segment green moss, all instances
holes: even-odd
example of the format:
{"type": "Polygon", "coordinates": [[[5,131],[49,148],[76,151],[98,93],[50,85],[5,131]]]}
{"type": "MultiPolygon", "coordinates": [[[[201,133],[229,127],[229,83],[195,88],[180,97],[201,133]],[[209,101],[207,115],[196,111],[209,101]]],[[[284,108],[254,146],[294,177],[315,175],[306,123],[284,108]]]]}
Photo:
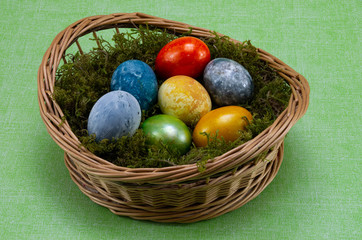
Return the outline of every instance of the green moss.
{"type": "MultiPolygon", "coordinates": [[[[204,170],[206,161],[220,155],[253,138],[269,126],[286,107],[290,96],[290,87],[277,73],[264,62],[259,59],[255,48],[248,40],[242,44],[233,44],[228,37],[215,37],[208,39],[201,38],[209,47],[212,58],[223,57],[232,59],[243,65],[250,73],[254,81],[255,91],[253,99],[242,106],[253,113],[254,119],[241,134],[238,140],[231,143],[218,139],[213,139],[208,146],[201,148],[192,147],[188,153],[181,157],[174,156],[168,152],[165,146],[150,146],[146,144],[146,138],[140,129],[131,137],[123,137],[119,139],[105,140],[96,143],[94,136],[88,136],[87,127],[87,121],[90,110],[98,99],[109,91],[111,76],[120,63],[130,59],[138,59],[145,62],[154,69],[156,55],[164,45],[178,37],[163,30],[157,29],[151,29],[142,26],[137,29],[132,29],[128,32],[113,35],[112,44],[99,38],[100,46],[93,49],[88,53],[82,55],[78,53],[66,55],[68,63],[60,67],[57,72],[57,77],[53,96],[62,109],[67,120],[73,131],[85,147],[95,154],[117,165],[135,168],[142,167],[162,167],[182,164],[197,163],[200,171],[204,170]]],[[[152,109],[142,114],[142,123],[147,117],[161,113],[157,103],[152,109]]],[[[159,84],[163,80],[159,79],[159,84]]]]}

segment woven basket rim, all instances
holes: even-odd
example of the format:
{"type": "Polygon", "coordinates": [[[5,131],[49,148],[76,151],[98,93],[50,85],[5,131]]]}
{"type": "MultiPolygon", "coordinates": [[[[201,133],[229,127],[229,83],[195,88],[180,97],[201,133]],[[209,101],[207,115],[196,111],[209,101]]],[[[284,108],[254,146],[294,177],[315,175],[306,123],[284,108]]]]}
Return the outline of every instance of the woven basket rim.
{"type": "MultiPolygon", "coordinates": [[[[79,20],[70,25],[58,34],[54,39],[44,55],[38,71],[38,99],[41,117],[50,135],[63,150],[78,160],[80,165],[92,175],[116,181],[133,182],[146,182],[168,184],[202,178],[237,167],[255,157],[262,152],[274,146],[283,139],[292,126],[305,114],[309,104],[309,84],[305,78],[279,59],[261,49],[256,48],[261,60],[265,61],[281,75],[291,86],[292,92],[288,106],[277,118],[274,123],[253,139],[213,159],[208,160],[205,171],[200,172],[196,163],[158,168],[129,168],[116,165],[95,155],[80,145],[80,141],[71,131],[68,123],[62,120],[63,114],[60,107],[52,98],[54,87],[56,71],[60,62],[64,57],[66,49],[74,43],[78,43],[78,38],[92,32],[96,37],[96,32],[104,29],[124,27],[133,27],[142,24],[163,28],[179,33],[187,32],[192,27],[192,36],[205,37],[213,36],[210,30],[137,12],[133,13],[117,13],[106,15],[91,16],[79,20]]],[[[239,40],[229,39],[234,42],[241,43],[239,40]]],[[[220,36],[224,34],[215,33],[220,36]]]]}

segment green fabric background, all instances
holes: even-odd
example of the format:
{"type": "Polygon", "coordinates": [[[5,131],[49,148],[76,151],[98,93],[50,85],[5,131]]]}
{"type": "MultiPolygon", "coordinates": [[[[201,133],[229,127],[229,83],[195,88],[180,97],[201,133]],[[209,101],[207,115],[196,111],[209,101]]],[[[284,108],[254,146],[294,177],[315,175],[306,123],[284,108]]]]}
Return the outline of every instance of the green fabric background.
{"type": "Polygon", "coordinates": [[[24,1],[0,0],[0,33],[0,239],[362,239],[361,175],[361,127],[361,22],[362,2],[357,0],[323,1],[304,0],[288,1],[188,0],[172,1],[161,0],[119,1],[28,0],[24,1]],[[80,18],[93,15],[137,11],[214,30],[239,40],[251,40],[253,44],[275,55],[307,78],[311,86],[310,105],[306,114],[291,130],[285,140],[285,152],[284,161],[276,178],[258,197],[241,208],[212,220],[189,224],[164,224],[135,220],[114,215],[107,209],[97,205],[84,196],[71,180],[63,161],[63,152],[50,138],[40,117],[37,99],[37,70],[43,55],[57,33],[80,18]]]}

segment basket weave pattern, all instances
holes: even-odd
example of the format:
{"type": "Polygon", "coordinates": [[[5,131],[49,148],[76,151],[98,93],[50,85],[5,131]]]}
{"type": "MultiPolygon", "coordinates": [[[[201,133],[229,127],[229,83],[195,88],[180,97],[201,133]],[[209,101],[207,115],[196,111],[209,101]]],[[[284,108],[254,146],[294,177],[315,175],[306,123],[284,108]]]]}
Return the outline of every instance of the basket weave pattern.
{"type": "Polygon", "coordinates": [[[212,218],[238,208],[257,196],[273,179],[277,173],[283,158],[283,141],[285,136],[290,129],[306,112],[309,101],[309,85],[305,78],[296,72],[280,60],[261,49],[257,49],[261,59],[265,61],[279,73],[291,86],[292,92],[288,106],[280,115],[272,125],[253,139],[216,158],[208,160],[205,171],[200,172],[196,164],[183,165],[161,168],[141,168],[135,169],[117,166],[103,159],[96,156],[81,146],[79,141],[72,131],[68,123],[62,121],[63,113],[59,106],[52,98],[54,87],[56,72],[61,61],[66,61],[64,57],[66,51],[72,44],[76,44],[81,54],[83,53],[77,38],[91,33],[97,39],[97,31],[113,28],[118,32],[120,28],[133,28],[143,24],[166,29],[172,32],[179,33],[187,32],[192,27],[192,35],[199,37],[213,37],[209,30],[140,13],[120,13],[116,14],[87,17],[72,24],[57,35],[46,52],[38,71],[38,98],[41,116],[51,137],[65,151],[65,163],[73,180],[77,184],[81,191],[93,201],[110,209],[113,213],[139,219],[163,222],[193,222],[212,218]],[[266,158],[257,162],[251,161],[262,153],[266,153],[266,158]]]}

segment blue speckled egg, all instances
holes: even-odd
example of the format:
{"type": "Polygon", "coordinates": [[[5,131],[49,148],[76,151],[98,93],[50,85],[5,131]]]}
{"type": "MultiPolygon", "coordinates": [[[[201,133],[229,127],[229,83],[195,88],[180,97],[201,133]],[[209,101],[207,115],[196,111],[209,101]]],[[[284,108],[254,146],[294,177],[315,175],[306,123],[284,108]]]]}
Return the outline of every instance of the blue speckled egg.
{"type": "Polygon", "coordinates": [[[139,103],[142,110],[148,110],[152,105],[156,103],[157,97],[157,93],[158,89],[156,76],[151,67],[145,63],[139,60],[129,60],[120,64],[114,72],[111,81],[111,91],[120,90],[128,92],[136,98],[139,103]]]}
{"type": "Polygon", "coordinates": [[[89,135],[94,134],[96,135],[96,141],[99,141],[103,139],[111,139],[129,135],[129,136],[133,135],[140,125],[141,119],[141,111],[139,103],[134,96],[124,91],[116,90],[103,95],[95,104],[92,108],[88,120],[88,125],[87,127],[89,135]]]}
{"type": "Polygon", "coordinates": [[[209,62],[204,71],[204,84],[212,99],[216,104],[220,106],[233,105],[237,105],[242,104],[252,98],[254,87],[253,81],[248,71],[241,65],[235,61],[230,59],[222,58],[217,58],[209,62]]]}

